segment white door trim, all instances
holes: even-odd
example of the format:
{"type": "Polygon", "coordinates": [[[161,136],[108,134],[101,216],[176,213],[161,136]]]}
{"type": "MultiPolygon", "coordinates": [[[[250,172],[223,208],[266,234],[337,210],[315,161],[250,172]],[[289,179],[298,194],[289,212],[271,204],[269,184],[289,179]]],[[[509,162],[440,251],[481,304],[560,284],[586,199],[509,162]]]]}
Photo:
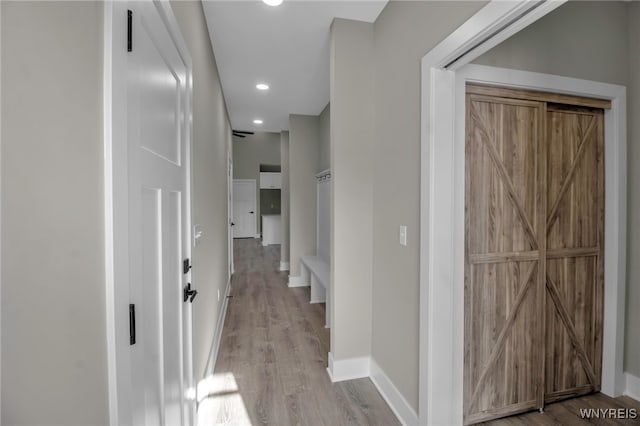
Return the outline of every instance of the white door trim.
{"type": "MultiPolygon", "coordinates": [[[[104,171],[105,270],[106,313],[109,415],[111,426],[132,423],[132,396],[129,354],[128,315],[129,294],[128,201],[127,107],[127,2],[110,2],[104,2],[103,113],[104,171]]],[[[153,0],[187,67],[189,92],[191,92],[192,61],[168,0],[153,0]]],[[[189,99],[186,114],[188,120],[187,153],[191,156],[191,125],[192,121],[191,100],[189,99]]],[[[187,199],[188,209],[191,215],[191,187],[188,181],[187,199]]]]}
{"type": "Polygon", "coordinates": [[[228,168],[227,175],[227,180],[228,194],[227,198],[228,206],[228,253],[229,273],[228,280],[230,283],[231,278],[234,273],[233,237],[233,230],[231,224],[233,220],[233,164],[232,149],[228,146],[227,164],[228,168]]]}
{"type": "MultiPolygon", "coordinates": [[[[2,208],[1,197],[0,198],[0,272],[2,269],[1,263],[2,255],[2,250],[1,239],[2,241],[1,212],[2,208]]],[[[1,361],[2,347],[2,343],[1,332],[2,328],[1,319],[1,305],[2,307],[1,295],[0,297],[0,366],[2,365],[1,361]]],[[[0,154],[2,151],[1,131],[2,127],[2,118],[1,101],[0,104],[0,154]]],[[[0,370],[0,401],[2,401],[1,382],[2,384],[1,371],[1,367],[0,370]]],[[[1,74],[2,65],[1,54],[0,57],[0,81],[1,83],[2,72],[1,74]]],[[[1,272],[0,274],[0,294],[2,293],[1,272]]],[[[2,91],[0,82],[0,99],[2,99],[1,93],[2,91]]],[[[1,411],[1,403],[0,406],[0,422],[2,418],[1,411]]],[[[1,40],[2,38],[0,30],[0,46],[2,45],[1,40]]],[[[0,5],[0,23],[1,21],[1,9],[2,9],[0,5]]],[[[0,166],[1,164],[1,153],[0,155],[0,166]]],[[[1,166],[0,168],[0,177],[1,175],[1,166]]],[[[0,188],[1,186],[1,178],[0,180],[0,188]]]]}
{"type": "Polygon", "coordinates": [[[605,192],[605,305],[602,391],[609,395],[620,395],[623,387],[624,302],[626,245],[626,89],[620,86],[547,75],[471,65],[466,65],[478,56],[561,5],[563,1],[534,2],[530,1],[510,2],[492,1],[425,56],[422,61],[421,200],[420,293],[419,415],[421,424],[462,424],[463,323],[464,167],[464,85],[467,81],[480,82],[610,99],[613,108],[605,113],[605,192]]]}

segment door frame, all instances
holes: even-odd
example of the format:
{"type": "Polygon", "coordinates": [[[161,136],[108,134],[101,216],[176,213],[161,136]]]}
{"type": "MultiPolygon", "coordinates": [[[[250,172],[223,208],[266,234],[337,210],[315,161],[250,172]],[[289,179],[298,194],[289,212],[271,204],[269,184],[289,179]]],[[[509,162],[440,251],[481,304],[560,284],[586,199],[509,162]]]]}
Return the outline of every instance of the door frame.
{"type": "MultiPolygon", "coordinates": [[[[2,303],[1,299],[2,289],[2,285],[1,272],[0,275],[0,366],[2,365],[1,361],[2,347],[2,343],[1,332],[2,328],[1,319],[1,311],[2,303]]],[[[2,269],[2,237],[2,225],[1,215],[2,208],[1,196],[0,198],[0,272],[2,269]]],[[[2,127],[2,114],[1,101],[0,104],[0,177],[1,175],[1,171],[2,133],[1,131],[2,127]]],[[[0,100],[2,90],[1,86],[2,68],[2,64],[1,53],[0,56],[0,100]]],[[[2,8],[0,4],[0,23],[2,16],[2,8]]],[[[0,385],[0,401],[2,400],[2,394],[1,390],[2,386],[0,385]]],[[[1,367],[0,370],[0,384],[2,384],[1,371],[1,367]]],[[[2,40],[1,31],[0,32],[0,46],[2,45],[1,40],[2,40]]],[[[0,406],[0,422],[2,418],[1,411],[1,403],[0,406]]],[[[1,177],[0,179],[0,188],[1,186],[1,177]]]]}
{"type": "MultiPolygon", "coordinates": [[[[253,222],[253,232],[250,237],[239,237],[242,238],[261,238],[257,231],[258,229],[257,223],[258,219],[257,206],[257,183],[256,179],[233,179],[232,185],[235,185],[235,183],[251,183],[253,186],[254,213],[256,216],[253,222]]],[[[234,203],[234,199],[232,197],[232,204],[234,203]]],[[[232,190],[232,194],[235,194],[235,191],[232,190]]],[[[233,231],[232,233],[232,239],[233,237],[233,231]]],[[[232,210],[233,212],[233,205],[232,210]]]]}
{"type": "MultiPolygon", "coordinates": [[[[1,311],[2,303],[1,299],[2,289],[2,280],[1,278],[2,274],[0,273],[0,366],[2,365],[1,361],[2,347],[2,341],[1,334],[2,329],[1,318],[2,318],[1,311]]],[[[0,271],[2,270],[2,221],[1,216],[2,206],[1,195],[0,198],[0,271]]],[[[2,141],[2,114],[1,101],[0,104],[0,177],[1,175],[1,163],[2,141]]],[[[2,56],[0,53],[0,98],[1,100],[2,84],[1,86],[2,68],[2,56]]],[[[1,382],[2,384],[1,371],[2,369],[0,367],[0,401],[2,401],[1,382]]],[[[0,4],[0,23],[2,16],[2,8],[0,4]]],[[[2,44],[2,36],[0,30],[0,47],[2,44]]],[[[0,422],[2,418],[1,411],[1,403],[0,406],[0,422]]],[[[0,189],[1,187],[1,177],[0,179],[0,189]]]]}
{"type": "MultiPolygon", "coordinates": [[[[104,188],[104,215],[106,320],[108,379],[109,425],[132,424],[132,391],[128,325],[129,321],[128,307],[130,298],[129,293],[128,171],[127,108],[127,17],[128,2],[104,2],[103,90],[104,188]]],[[[192,204],[192,169],[192,60],[168,0],[153,0],[187,68],[187,98],[186,106],[187,136],[185,140],[187,152],[185,163],[187,179],[186,188],[187,225],[183,228],[188,234],[183,237],[191,242],[192,204]]],[[[191,404],[192,410],[186,418],[195,420],[195,404],[191,404]]],[[[184,394],[187,398],[195,395],[195,389],[184,394]]],[[[185,358],[184,363],[192,362],[185,358]]],[[[188,258],[192,253],[185,253],[188,258]]]]}
{"type": "Polygon", "coordinates": [[[229,273],[228,280],[230,280],[235,271],[233,249],[233,229],[231,225],[233,221],[233,165],[232,150],[228,149],[227,161],[228,165],[227,178],[228,194],[227,198],[228,206],[228,253],[229,273]]]}
{"type": "Polygon", "coordinates": [[[613,107],[605,112],[605,189],[604,310],[602,392],[611,396],[620,396],[624,387],[623,367],[626,269],[626,87],[544,74],[466,64],[561,5],[564,1],[547,1],[540,3],[531,1],[505,2],[493,0],[422,58],[421,170],[420,303],[419,359],[419,424],[461,424],[463,419],[464,263],[464,203],[465,83],[472,82],[606,99],[611,100],[613,107]]]}

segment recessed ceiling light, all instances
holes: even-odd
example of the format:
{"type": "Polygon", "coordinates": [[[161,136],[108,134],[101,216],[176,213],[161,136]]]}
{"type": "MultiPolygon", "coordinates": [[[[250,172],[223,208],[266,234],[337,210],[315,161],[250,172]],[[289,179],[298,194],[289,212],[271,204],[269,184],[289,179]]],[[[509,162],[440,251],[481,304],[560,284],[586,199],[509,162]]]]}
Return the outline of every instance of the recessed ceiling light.
{"type": "Polygon", "coordinates": [[[264,91],[269,89],[269,85],[268,85],[264,83],[260,83],[256,85],[256,89],[264,91]]]}
{"type": "Polygon", "coordinates": [[[264,3],[270,6],[278,6],[282,4],[283,0],[262,0],[264,3]]]}
{"type": "Polygon", "coordinates": [[[252,123],[257,124],[263,124],[263,120],[259,119],[256,119],[252,121],[254,122],[252,123]]]}

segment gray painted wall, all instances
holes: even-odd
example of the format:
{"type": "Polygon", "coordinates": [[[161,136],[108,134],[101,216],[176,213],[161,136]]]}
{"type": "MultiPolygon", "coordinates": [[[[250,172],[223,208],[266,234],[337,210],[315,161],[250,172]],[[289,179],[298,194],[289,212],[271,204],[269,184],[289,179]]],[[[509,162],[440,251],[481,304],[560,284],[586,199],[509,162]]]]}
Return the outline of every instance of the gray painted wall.
{"type": "Polygon", "coordinates": [[[640,262],[636,261],[640,258],[640,190],[640,166],[640,121],[636,118],[640,113],[640,52],[640,3],[633,2],[628,4],[629,56],[629,77],[628,96],[629,108],[628,113],[629,135],[629,142],[627,147],[628,189],[628,226],[627,230],[628,240],[627,265],[627,289],[625,357],[625,369],[640,378],[640,312],[640,262]]]}
{"type": "Polygon", "coordinates": [[[193,248],[193,283],[198,292],[198,296],[193,305],[193,337],[194,373],[197,380],[204,374],[224,297],[224,293],[228,280],[228,220],[227,216],[228,192],[227,154],[231,143],[231,129],[215,60],[201,3],[192,1],[173,1],[171,5],[192,58],[193,66],[193,223],[202,225],[203,235],[198,246],[193,248]]]}
{"type": "MultiPolygon", "coordinates": [[[[310,214],[310,205],[303,204],[304,200],[310,201],[311,195],[315,196],[316,192],[315,177],[316,173],[330,168],[330,107],[328,103],[319,116],[292,116],[297,130],[293,130],[293,136],[303,140],[302,145],[298,144],[291,153],[289,142],[290,137],[289,132],[283,132],[281,142],[282,173],[283,191],[286,183],[288,192],[289,186],[289,161],[294,161],[292,155],[296,156],[296,161],[308,165],[313,168],[306,169],[296,166],[295,174],[298,178],[302,177],[303,181],[295,184],[297,189],[307,191],[305,194],[296,194],[294,204],[291,208],[291,212],[284,213],[284,204],[289,210],[289,192],[281,194],[282,198],[282,231],[283,243],[281,247],[281,260],[285,262],[289,261],[290,238],[296,238],[295,251],[296,261],[291,263],[295,265],[291,271],[292,276],[299,276],[299,256],[306,254],[315,254],[316,226],[316,213],[310,214]],[[290,234],[290,216],[294,216],[297,223],[295,232],[290,234]],[[312,176],[314,184],[311,188],[312,176]],[[316,132],[315,136],[311,132],[316,132]]],[[[315,207],[317,201],[315,197],[313,201],[315,207]]]]}
{"type": "Polygon", "coordinates": [[[640,266],[634,260],[640,256],[640,197],[635,189],[640,180],[636,165],[640,159],[640,151],[636,142],[640,139],[640,128],[634,118],[640,109],[640,96],[636,80],[629,77],[638,74],[638,23],[629,12],[637,13],[638,7],[631,2],[569,2],[479,58],[476,63],[580,78],[628,86],[628,121],[629,125],[628,146],[628,207],[627,300],[625,352],[625,369],[640,376],[640,330],[637,326],[640,320],[639,310],[640,302],[640,266]]]}
{"type": "Polygon", "coordinates": [[[330,133],[332,178],[331,183],[331,296],[333,301],[331,339],[331,351],[334,361],[370,355],[372,330],[372,293],[373,163],[372,159],[374,110],[373,106],[374,82],[374,61],[373,24],[335,18],[331,27],[330,68],[330,133]]]}
{"type": "Polygon", "coordinates": [[[300,257],[307,254],[315,254],[316,246],[316,186],[315,171],[317,167],[319,128],[318,116],[290,115],[289,120],[289,202],[290,206],[289,217],[290,234],[289,238],[290,260],[290,276],[300,276],[300,257]]]}
{"type": "Polygon", "coordinates": [[[330,102],[327,105],[319,116],[319,148],[317,172],[321,172],[331,168],[330,155],[330,102]]]}
{"type": "Polygon", "coordinates": [[[282,131],[280,141],[281,153],[281,176],[282,180],[281,193],[281,262],[289,262],[290,255],[290,251],[289,247],[290,243],[290,200],[289,157],[289,131],[282,131]]]}
{"type": "Polygon", "coordinates": [[[572,1],[567,3],[475,60],[473,63],[568,76],[585,79],[627,85],[628,71],[626,64],[627,48],[627,6],[625,2],[607,1],[572,1]]]}
{"type": "Polygon", "coordinates": [[[105,312],[102,104],[102,58],[103,4],[96,2],[1,2],[2,14],[2,135],[2,298],[2,425],[40,425],[44,424],[91,425],[108,424],[107,354],[105,312]]]}
{"type": "Polygon", "coordinates": [[[248,135],[244,138],[233,137],[233,175],[234,179],[256,179],[256,229],[259,234],[261,232],[260,189],[259,172],[260,174],[260,164],[281,165],[280,144],[280,133],[264,132],[257,132],[253,135],[248,135]]]}
{"type": "Polygon", "coordinates": [[[483,6],[484,2],[402,2],[390,1],[375,23],[375,121],[373,141],[373,179],[374,183],[373,204],[373,314],[372,355],[410,404],[417,411],[418,395],[419,267],[419,196],[420,174],[420,133],[421,59],[428,51],[483,6]],[[408,225],[408,246],[400,247],[398,240],[399,225],[408,225]]]}

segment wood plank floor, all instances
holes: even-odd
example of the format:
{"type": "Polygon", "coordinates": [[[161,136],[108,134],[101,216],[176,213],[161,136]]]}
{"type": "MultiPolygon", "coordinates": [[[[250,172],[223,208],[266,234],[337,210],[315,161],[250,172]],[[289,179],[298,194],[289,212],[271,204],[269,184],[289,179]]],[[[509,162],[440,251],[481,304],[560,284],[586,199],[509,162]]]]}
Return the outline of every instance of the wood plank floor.
{"type": "Polygon", "coordinates": [[[533,412],[479,424],[495,426],[555,426],[559,425],[566,426],[601,425],[621,425],[625,426],[640,425],[640,403],[628,397],[611,398],[598,393],[551,404],[545,407],[544,413],[533,412]],[[601,412],[599,419],[592,415],[591,418],[582,418],[580,410],[601,409],[607,410],[612,409],[622,409],[621,414],[627,418],[604,418],[601,412]]]}
{"type": "Polygon", "coordinates": [[[220,348],[214,375],[199,385],[199,395],[207,395],[198,405],[198,425],[226,424],[315,425],[399,425],[398,421],[369,378],[331,384],[326,370],[330,339],[329,330],[324,328],[324,304],[309,304],[309,288],[287,288],[287,273],[276,271],[279,264],[279,246],[262,247],[255,239],[236,239],[234,243],[235,271],[220,348]]]}

